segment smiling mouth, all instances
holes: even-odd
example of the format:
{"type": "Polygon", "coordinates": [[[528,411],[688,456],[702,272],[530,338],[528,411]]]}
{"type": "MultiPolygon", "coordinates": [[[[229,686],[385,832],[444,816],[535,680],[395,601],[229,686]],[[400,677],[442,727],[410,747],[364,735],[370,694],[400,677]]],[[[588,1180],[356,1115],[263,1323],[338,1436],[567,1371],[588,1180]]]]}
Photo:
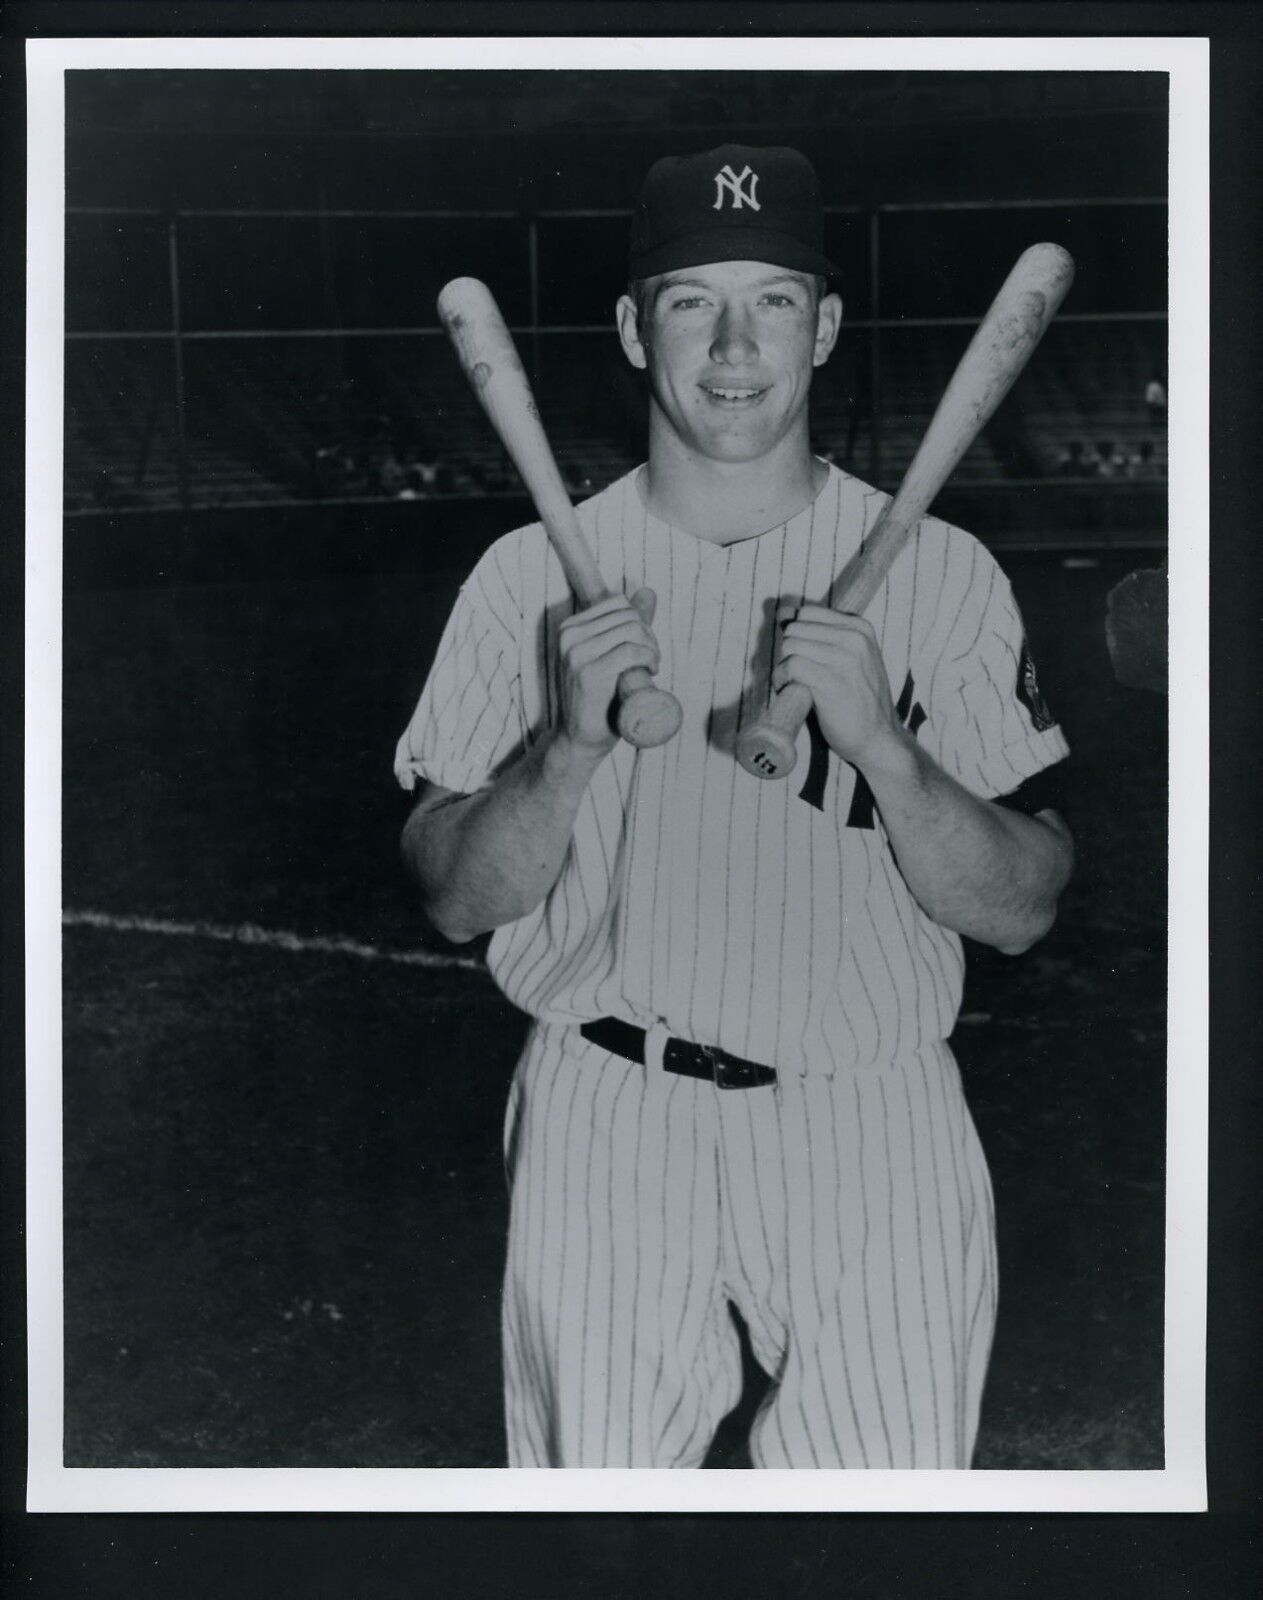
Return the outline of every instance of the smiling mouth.
{"type": "Polygon", "coordinates": [[[761,398],[767,392],[766,388],[743,386],[722,386],[707,384],[700,384],[702,391],[711,399],[726,405],[734,405],[753,402],[761,398]]]}

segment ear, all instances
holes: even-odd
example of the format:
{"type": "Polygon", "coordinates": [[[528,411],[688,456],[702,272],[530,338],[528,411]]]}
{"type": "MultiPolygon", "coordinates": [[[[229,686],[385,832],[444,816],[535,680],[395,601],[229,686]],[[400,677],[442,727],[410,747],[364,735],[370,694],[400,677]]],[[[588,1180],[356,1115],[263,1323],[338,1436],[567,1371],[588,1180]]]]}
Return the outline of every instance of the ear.
{"type": "Polygon", "coordinates": [[[813,366],[820,367],[826,362],[836,343],[840,329],[843,312],[843,302],[837,293],[829,293],[822,297],[817,308],[817,326],[813,357],[813,366]]]}
{"type": "Polygon", "coordinates": [[[647,355],[645,345],[641,339],[634,302],[629,295],[625,294],[617,302],[616,317],[619,336],[624,353],[632,366],[642,371],[647,367],[647,355]]]}

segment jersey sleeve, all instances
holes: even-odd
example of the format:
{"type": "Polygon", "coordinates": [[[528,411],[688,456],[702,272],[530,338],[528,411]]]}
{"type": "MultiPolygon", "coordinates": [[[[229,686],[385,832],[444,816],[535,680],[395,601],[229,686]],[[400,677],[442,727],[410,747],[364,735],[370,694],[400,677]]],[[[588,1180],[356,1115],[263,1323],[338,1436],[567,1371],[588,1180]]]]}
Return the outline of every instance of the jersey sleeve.
{"type": "Polygon", "coordinates": [[[396,747],[394,773],[401,787],[411,792],[419,778],[458,792],[471,793],[487,785],[501,767],[521,749],[524,740],[519,645],[521,615],[511,591],[504,580],[493,548],[480,561],[461,590],[442,635],[433,665],[414,711],[396,747]]]}
{"type": "Polygon", "coordinates": [[[939,765],[971,792],[988,799],[1010,794],[1031,777],[1065,758],[1070,747],[1040,690],[1021,615],[1006,576],[982,546],[975,544],[971,557],[969,586],[956,602],[957,608],[929,680],[928,730],[939,765]]]}

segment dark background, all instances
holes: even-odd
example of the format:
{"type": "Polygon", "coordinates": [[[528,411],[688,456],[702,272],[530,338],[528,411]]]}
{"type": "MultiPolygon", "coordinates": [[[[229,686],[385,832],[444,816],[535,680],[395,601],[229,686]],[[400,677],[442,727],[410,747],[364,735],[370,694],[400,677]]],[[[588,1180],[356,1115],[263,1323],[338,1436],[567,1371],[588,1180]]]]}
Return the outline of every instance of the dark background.
{"type": "MultiPolygon", "coordinates": [[[[484,1575],[482,1592],[700,1593],[695,1571],[719,1571],[736,1552],[750,1592],[772,1592],[784,1581],[805,1592],[836,1592],[837,1581],[870,1590],[878,1573],[890,1590],[922,1592],[927,1571],[939,1593],[1083,1592],[1161,1594],[1253,1592],[1257,1550],[1247,1515],[1257,1506],[1257,1437],[1241,1385],[1258,1321],[1247,1240],[1257,1237],[1257,1198],[1245,1200],[1242,1130],[1259,1103],[1245,1095],[1252,1044],[1248,931],[1257,912],[1248,865],[1258,846],[1242,827],[1241,782],[1258,771],[1249,707],[1256,702],[1247,687],[1220,702],[1218,773],[1228,783],[1216,805],[1220,844],[1216,865],[1217,986],[1221,1007],[1217,1035],[1212,1199],[1221,1225],[1213,1239],[1212,1387],[1212,1518],[1082,1520],[1066,1518],[880,1519],[496,1519],[33,1519],[21,1527],[10,1560],[36,1593],[222,1593],[222,1567],[205,1561],[210,1550],[230,1565],[235,1592],[256,1592],[255,1573],[274,1593],[277,1570],[305,1572],[304,1593],[396,1593],[415,1588],[418,1556],[427,1564],[433,1593],[458,1590],[476,1564],[484,1575]],[[521,1567],[538,1573],[543,1587],[522,1586],[521,1567]]],[[[1220,207],[1216,277],[1220,379],[1235,385],[1221,415],[1216,478],[1219,509],[1245,510],[1245,458],[1230,448],[1249,434],[1252,390],[1244,383],[1251,352],[1258,356],[1257,311],[1242,264],[1257,257],[1257,211],[1241,149],[1257,151],[1257,101],[1245,92],[1254,42],[1239,36],[1219,42],[1217,133],[1223,192],[1237,201],[1220,207]]],[[[1216,597],[1221,629],[1234,640],[1237,683],[1249,653],[1243,629],[1258,557],[1234,544],[1230,574],[1219,564],[1216,597]]],[[[1206,7],[1193,31],[1223,25],[1225,7],[1206,7]]],[[[1132,16],[1163,10],[1178,19],[1180,8],[1136,8],[1132,16]]],[[[15,1505],[12,1450],[9,1455],[9,1505],[15,1505]]]]}
{"type": "MultiPolygon", "coordinates": [[[[431,307],[440,284],[460,271],[487,278],[521,329],[551,435],[585,492],[641,457],[643,414],[610,330],[632,195],[652,154],[727,140],[802,144],[818,160],[855,329],[813,391],[814,432],[860,473],[897,477],[986,301],[1024,245],[1052,235],[1077,253],[1076,296],[941,505],[1004,550],[1043,677],[1075,749],[1066,802],[1078,838],[1079,868],[1056,933],[1018,964],[977,949],[956,1043],[997,1189],[1005,1292],[977,1466],[1080,1469],[1161,1466],[1165,983],[1165,701],[1115,681],[1104,646],[1105,596],[1130,568],[1162,561],[1164,480],[1053,476],[1057,450],[1088,428],[1165,452],[1165,424],[1144,406],[1146,379],[1164,370],[1166,86],[1160,75],[888,74],[494,74],[196,73],[73,73],[67,84],[67,482],[63,810],[67,1465],[497,1466],[502,1460],[496,1306],[505,1221],[499,1134],[504,1092],[525,1026],[477,970],[364,962],[102,926],[92,918],[163,918],[188,929],[259,927],[404,953],[425,936],[396,864],[403,803],[386,768],[459,583],[487,539],[531,515],[510,472],[499,473],[431,307]],[[399,499],[384,476],[420,434],[439,441],[450,479],[421,498],[399,499]],[[337,482],[316,482],[313,452],[330,445],[353,463],[337,482]],[[77,496],[103,470],[131,492],[122,506],[77,496]]],[[[746,1466],[745,1427],[767,1380],[751,1367],[745,1403],[715,1444],[711,1466],[746,1466]]]]}
{"type": "Polygon", "coordinates": [[[67,77],[66,577],[69,587],[284,572],[468,565],[490,536],[529,514],[516,477],[456,369],[433,307],[441,284],[459,273],[485,277],[516,330],[560,464],[577,494],[590,493],[641,458],[644,392],[610,336],[614,302],[624,286],[628,211],[648,163],[661,153],[731,141],[796,143],[818,163],[827,210],[827,245],[842,269],[846,314],[839,350],[814,385],[814,442],[881,486],[895,487],[977,320],[1022,248],[1053,237],[1075,255],[1078,278],[1035,363],[959,467],[938,509],[994,544],[1156,546],[1165,542],[1165,427],[1144,408],[1146,380],[1166,377],[1166,82],[1160,73],[584,73],[559,70],[497,73],[76,72],[67,77]],[[442,478],[402,511],[388,473],[415,459],[439,461],[442,478]],[[1109,442],[1128,462],[1109,475],[1061,463],[1069,441],[1109,442]]]}

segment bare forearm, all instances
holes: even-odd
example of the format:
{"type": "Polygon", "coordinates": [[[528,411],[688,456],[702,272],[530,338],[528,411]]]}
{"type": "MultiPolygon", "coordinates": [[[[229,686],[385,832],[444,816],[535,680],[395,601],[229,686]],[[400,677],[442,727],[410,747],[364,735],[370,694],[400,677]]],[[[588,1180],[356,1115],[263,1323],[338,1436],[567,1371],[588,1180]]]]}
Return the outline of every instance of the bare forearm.
{"type": "Polygon", "coordinates": [[[427,915],[445,936],[460,943],[524,915],[540,903],[559,876],[566,857],[579,804],[603,753],[576,746],[564,733],[550,732],[501,775],[493,787],[473,795],[446,796],[434,803],[421,802],[405,826],[402,843],[405,861],[420,887],[427,915]]]}
{"type": "Polygon", "coordinates": [[[1062,826],[979,799],[949,777],[911,737],[901,731],[864,769],[905,881],[926,913],[941,925],[1010,954],[1020,953],[1044,935],[1052,925],[1059,896],[1071,872],[1074,848],[1062,826]]]}

